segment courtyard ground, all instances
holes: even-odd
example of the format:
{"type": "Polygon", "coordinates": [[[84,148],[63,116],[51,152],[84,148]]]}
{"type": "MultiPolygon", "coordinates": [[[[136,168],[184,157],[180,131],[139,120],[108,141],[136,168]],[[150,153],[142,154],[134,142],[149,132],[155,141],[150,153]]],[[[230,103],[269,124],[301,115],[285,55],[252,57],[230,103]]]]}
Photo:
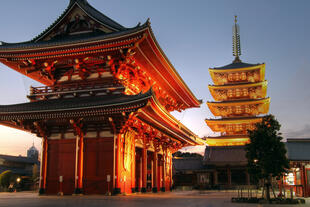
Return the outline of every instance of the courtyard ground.
{"type": "MultiPolygon", "coordinates": [[[[156,193],[136,194],[124,196],[101,196],[103,195],[81,196],[40,196],[36,193],[30,192],[4,193],[0,193],[0,207],[67,207],[80,207],[84,206],[89,207],[163,207],[223,207],[246,206],[271,206],[275,207],[283,205],[269,205],[247,204],[238,204],[230,202],[231,197],[237,196],[237,192],[227,191],[229,192],[219,191],[178,191],[176,192],[156,193]]],[[[292,205],[293,206],[310,207],[310,199],[306,199],[306,204],[296,205],[292,205]]],[[[284,205],[286,207],[291,205],[284,205]]]]}

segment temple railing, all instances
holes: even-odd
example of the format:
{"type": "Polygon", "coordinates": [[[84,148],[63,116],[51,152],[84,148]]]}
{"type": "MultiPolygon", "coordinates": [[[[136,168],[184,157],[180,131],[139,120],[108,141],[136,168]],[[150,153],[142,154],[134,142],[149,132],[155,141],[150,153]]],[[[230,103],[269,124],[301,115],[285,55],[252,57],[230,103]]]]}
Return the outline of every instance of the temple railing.
{"type": "Polygon", "coordinates": [[[82,96],[99,95],[97,94],[103,95],[113,93],[120,93],[124,91],[124,87],[122,85],[116,84],[107,83],[89,82],[84,83],[78,82],[80,83],[71,83],[63,85],[50,86],[30,87],[30,95],[26,96],[32,101],[34,101],[46,99],[51,99],[71,97],[79,96],[84,95],[82,96]]]}

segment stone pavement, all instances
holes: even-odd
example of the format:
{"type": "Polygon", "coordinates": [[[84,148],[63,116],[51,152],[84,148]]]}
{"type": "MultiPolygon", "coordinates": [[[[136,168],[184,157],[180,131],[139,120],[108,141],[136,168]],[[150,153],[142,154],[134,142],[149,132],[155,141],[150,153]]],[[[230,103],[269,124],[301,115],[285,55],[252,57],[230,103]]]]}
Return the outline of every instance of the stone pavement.
{"type": "MultiPolygon", "coordinates": [[[[268,205],[246,204],[238,204],[229,202],[231,197],[238,196],[235,192],[204,191],[203,191],[180,191],[176,192],[157,193],[136,194],[125,196],[104,196],[100,195],[84,196],[86,195],[78,196],[38,196],[37,193],[28,192],[8,193],[0,193],[0,207],[67,207],[84,207],[82,206],[91,207],[159,207],[219,207],[250,206],[270,206],[268,205]]],[[[305,205],[293,205],[303,207],[310,206],[310,200],[307,200],[305,205]]],[[[269,205],[273,207],[282,206],[280,205],[269,205]]],[[[286,207],[291,205],[285,205],[286,207]]]]}

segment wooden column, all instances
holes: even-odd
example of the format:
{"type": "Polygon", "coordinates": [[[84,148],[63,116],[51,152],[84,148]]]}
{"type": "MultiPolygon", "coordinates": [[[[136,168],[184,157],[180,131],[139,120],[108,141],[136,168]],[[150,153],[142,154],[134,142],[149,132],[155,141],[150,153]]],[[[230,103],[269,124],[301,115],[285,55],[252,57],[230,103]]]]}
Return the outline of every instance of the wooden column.
{"type": "Polygon", "coordinates": [[[47,170],[47,159],[48,143],[47,136],[43,136],[42,139],[42,152],[41,159],[40,174],[39,193],[40,195],[45,193],[46,189],[47,170]]]}
{"type": "Polygon", "coordinates": [[[84,141],[84,137],[81,133],[81,135],[77,135],[76,140],[76,156],[75,175],[75,189],[74,193],[76,194],[80,194],[83,193],[83,163],[84,141]]]}
{"type": "Polygon", "coordinates": [[[145,143],[144,146],[142,150],[142,185],[141,192],[146,192],[147,190],[146,191],[147,183],[147,147],[145,143]]]}
{"type": "Polygon", "coordinates": [[[70,120],[70,122],[72,125],[77,135],[76,138],[76,150],[75,169],[75,187],[74,194],[82,194],[83,192],[83,170],[84,164],[83,166],[84,152],[84,134],[82,131],[82,124],[80,121],[70,120]]]}
{"type": "Polygon", "coordinates": [[[161,157],[163,157],[162,174],[162,186],[161,191],[164,192],[165,192],[166,188],[165,189],[166,183],[166,154],[167,153],[163,152],[163,156],[161,157]]]}
{"type": "Polygon", "coordinates": [[[135,189],[136,177],[136,161],[137,163],[136,156],[135,140],[136,139],[133,139],[133,143],[130,143],[133,145],[132,148],[133,151],[131,155],[132,155],[131,158],[132,162],[131,160],[131,187],[132,193],[135,193],[135,189]]]}
{"type": "Polygon", "coordinates": [[[152,192],[156,193],[157,191],[158,193],[158,154],[156,150],[155,149],[153,156],[153,185],[152,192]]]}
{"type": "Polygon", "coordinates": [[[139,188],[140,192],[143,186],[143,175],[142,177],[143,168],[142,153],[139,159],[139,188]]]}

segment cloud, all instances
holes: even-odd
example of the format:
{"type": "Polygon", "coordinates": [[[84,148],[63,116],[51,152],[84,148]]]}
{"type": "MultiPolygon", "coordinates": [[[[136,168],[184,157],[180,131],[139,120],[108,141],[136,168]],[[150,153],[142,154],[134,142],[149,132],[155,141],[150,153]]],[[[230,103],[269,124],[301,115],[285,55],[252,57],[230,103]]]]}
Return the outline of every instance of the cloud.
{"type": "Polygon", "coordinates": [[[303,128],[299,130],[286,132],[284,133],[285,137],[290,138],[310,138],[310,124],[305,124],[303,128]]]}

